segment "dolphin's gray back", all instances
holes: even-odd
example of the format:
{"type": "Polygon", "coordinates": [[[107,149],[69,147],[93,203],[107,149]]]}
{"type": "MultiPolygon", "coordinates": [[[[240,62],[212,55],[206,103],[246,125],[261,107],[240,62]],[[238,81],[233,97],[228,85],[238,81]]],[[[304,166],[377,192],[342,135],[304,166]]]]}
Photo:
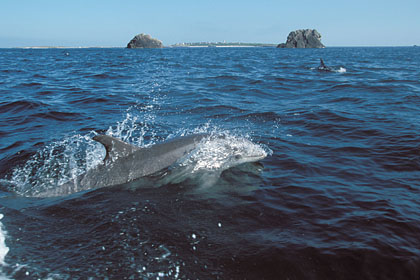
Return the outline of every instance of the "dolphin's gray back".
{"type": "Polygon", "coordinates": [[[75,179],[60,186],[48,195],[62,195],[93,188],[104,187],[127,183],[128,182],[152,174],[168,167],[187,154],[194,150],[202,139],[208,135],[204,134],[195,134],[174,139],[145,148],[135,147],[112,137],[103,135],[97,136],[94,139],[102,143],[107,150],[107,157],[103,164],[101,164],[83,174],[75,179]],[[123,151],[119,151],[120,147],[123,151]],[[119,156],[114,158],[117,154],[119,156]]]}

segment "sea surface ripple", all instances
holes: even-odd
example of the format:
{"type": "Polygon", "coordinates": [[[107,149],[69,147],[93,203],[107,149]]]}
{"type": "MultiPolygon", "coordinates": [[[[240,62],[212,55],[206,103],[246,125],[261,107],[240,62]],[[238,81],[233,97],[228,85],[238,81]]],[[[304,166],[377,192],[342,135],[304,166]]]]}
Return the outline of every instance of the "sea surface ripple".
{"type": "Polygon", "coordinates": [[[420,279],[420,47],[372,47],[366,48],[286,49],[264,48],[178,48],[133,50],[120,48],[102,49],[0,49],[0,277],[12,279],[363,279],[420,279]],[[216,154],[236,145],[262,148],[268,156],[257,163],[248,163],[221,170],[211,156],[205,158],[208,169],[181,173],[162,172],[146,179],[112,187],[73,193],[63,197],[37,198],[31,195],[44,188],[58,185],[100,164],[105,150],[91,138],[98,133],[111,135],[138,146],[146,147],[174,137],[203,132],[225,136],[227,142],[215,144],[208,149],[216,154]],[[318,71],[320,57],[333,71],[318,71]]]}

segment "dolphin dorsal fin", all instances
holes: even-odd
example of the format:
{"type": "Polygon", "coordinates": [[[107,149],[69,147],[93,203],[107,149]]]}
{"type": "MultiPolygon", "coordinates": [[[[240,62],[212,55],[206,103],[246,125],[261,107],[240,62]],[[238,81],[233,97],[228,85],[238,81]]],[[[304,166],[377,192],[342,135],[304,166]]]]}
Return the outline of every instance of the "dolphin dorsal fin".
{"type": "Polygon", "coordinates": [[[117,138],[111,136],[105,135],[97,135],[92,139],[94,140],[104,145],[104,146],[106,150],[106,156],[103,163],[107,164],[114,161],[118,158],[127,156],[132,153],[136,151],[142,149],[139,147],[137,147],[127,143],[117,138]]]}

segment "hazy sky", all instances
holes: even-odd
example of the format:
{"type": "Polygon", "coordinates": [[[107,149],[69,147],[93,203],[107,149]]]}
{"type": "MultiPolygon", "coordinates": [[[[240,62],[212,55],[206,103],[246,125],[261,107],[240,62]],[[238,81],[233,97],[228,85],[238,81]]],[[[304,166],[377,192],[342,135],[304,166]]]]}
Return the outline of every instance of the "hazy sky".
{"type": "Polygon", "coordinates": [[[285,42],[289,32],[296,29],[311,28],[317,29],[322,34],[322,42],[327,46],[387,46],[420,45],[420,0],[325,0],[284,1],[278,0],[242,0],[238,1],[220,0],[162,0],[158,1],[128,0],[0,0],[0,47],[35,46],[109,46],[124,47],[137,33],[146,33],[163,41],[164,45],[182,42],[217,41],[275,43],[285,42]]]}

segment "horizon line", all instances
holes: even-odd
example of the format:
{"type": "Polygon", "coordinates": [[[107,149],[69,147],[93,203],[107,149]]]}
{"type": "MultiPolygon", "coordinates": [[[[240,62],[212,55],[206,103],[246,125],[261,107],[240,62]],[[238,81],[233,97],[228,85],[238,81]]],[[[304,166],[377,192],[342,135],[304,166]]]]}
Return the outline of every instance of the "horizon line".
{"type": "MultiPolygon", "coordinates": [[[[125,46],[56,46],[26,46],[0,47],[0,49],[77,49],[98,48],[128,48],[125,46]]],[[[274,43],[240,43],[232,42],[230,46],[228,43],[222,43],[225,45],[215,46],[216,47],[263,47],[267,48],[268,47],[272,47],[276,48],[278,44],[274,43]],[[241,45],[234,45],[239,44],[241,45]],[[258,46],[252,46],[257,45],[258,46]]],[[[420,45],[413,44],[415,45],[346,45],[339,45],[325,46],[325,48],[344,47],[404,47],[420,47],[420,45]]],[[[181,43],[177,43],[170,45],[162,47],[165,48],[194,48],[198,46],[180,46],[181,43]]],[[[205,42],[209,44],[217,44],[217,42],[205,42]]],[[[201,47],[208,47],[206,44],[201,47]]],[[[187,44],[196,44],[194,43],[184,43],[187,44]]],[[[289,48],[292,49],[300,49],[298,48],[289,48]]],[[[201,43],[200,41],[196,43],[201,43]]]]}

